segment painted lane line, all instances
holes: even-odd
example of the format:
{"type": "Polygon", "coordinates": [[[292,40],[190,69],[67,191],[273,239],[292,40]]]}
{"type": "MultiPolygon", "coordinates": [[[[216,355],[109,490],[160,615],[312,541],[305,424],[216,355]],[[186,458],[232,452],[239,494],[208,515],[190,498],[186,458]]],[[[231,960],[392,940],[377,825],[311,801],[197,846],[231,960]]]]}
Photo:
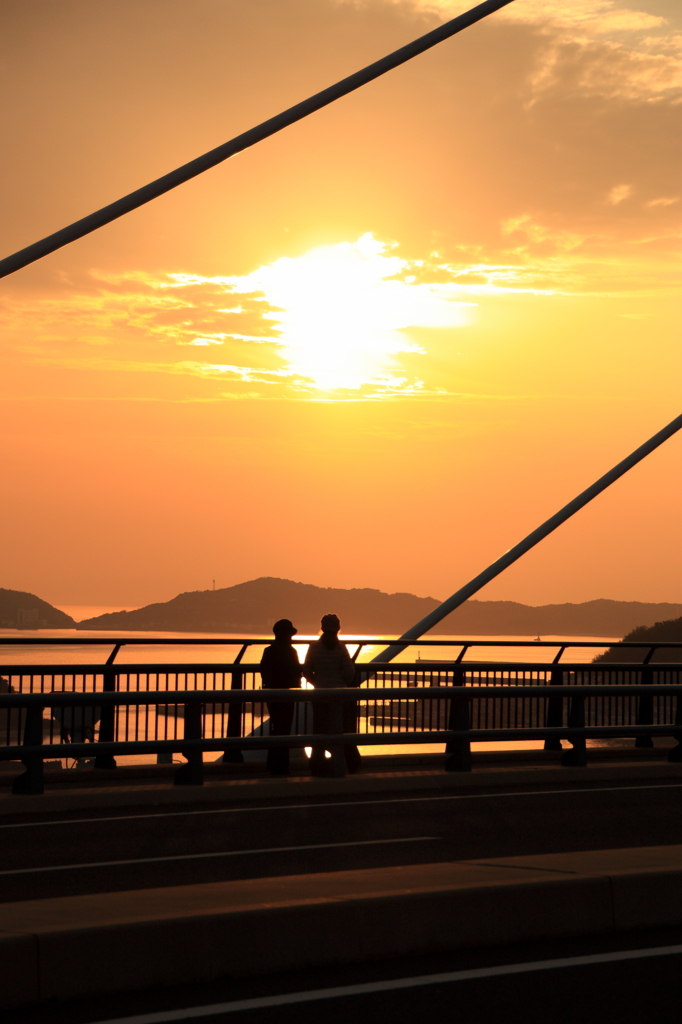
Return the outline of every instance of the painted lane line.
{"type": "Polygon", "coordinates": [[[96,1022],[92,1024],[166,1024],[170,1022],[250,1010],[313,1002],[322,1000],[370,994],[443,984],[597,964],[602,964],[682,954],[682,944],[645,949],[631,950],[505,965],[360,984],[241,1000],[231,1002],[145,1014],[96,1022]]]}
{"type": "Polygon", "coordinates": [[[306,845],[227,851],[143,858],[39,867],[1,870],[0,876],[9,876],[81,869],[168,862],[225,857],[337,848],[431,841],[437,841],[442,837],[423,836],[417,837],[400,838],[306,845]]]}
{"type": "MultiPolygon", "coordinates": [[[[504,864],[495,860],[494,865],[495,867],[534,872],[540,872],[564,875],[568,874],[575,875],[581,874],[581,872],[565,868],[555,869],[530,865],[504,864]]],[[[461,862],[469,865],[490,868],[490,863],[468,860],[461,862]]]]}
{"type": "Polygon", "coordinates": [[[252,813],[291,810],[313,810],[317,808],[352,808],[361,806],[458,800],[497,799],[520,797],[531,797],[573,794],[638,791],[639,790],[662,790],[682,788],[682,783],[661,784],[636,786],[617,786],[593,788],[579,788],[552,790],[519,791],[510,793],[458,794],[405,798],[392,798],[371,800],[339,801],[254,807],[218,808],[212,809],[100,817],[95,818],[65,819],[42,822],[25,822],[0,824],[0,829],[11,829],[138,820],[152,821],[161,818],[244,813],[252,813]]]}

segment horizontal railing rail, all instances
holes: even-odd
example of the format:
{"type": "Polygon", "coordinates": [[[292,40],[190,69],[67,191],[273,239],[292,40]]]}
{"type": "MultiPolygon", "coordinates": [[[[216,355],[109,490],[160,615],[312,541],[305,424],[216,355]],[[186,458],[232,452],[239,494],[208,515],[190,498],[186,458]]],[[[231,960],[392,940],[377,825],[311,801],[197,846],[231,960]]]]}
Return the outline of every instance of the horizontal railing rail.
{"type": "MultiPolygon", "coordinates": [[[[610,643],[599,640],[527,640],[487,639],[463,638],[400,640],[384,637],[346,638],[345,643],[354,648],[353,657],[356,662],[366,647],[401,647],[404,651],[411,647],[420,649],[462,648],[454,661],[463,660],[472,648],[500,648],[513,650],[519,648],[551,648],[558,651],[555,661],[560,661],[566,651],[574,648],[602,650],[606,647],[616,650],[634,649],[646,652],[643,661],[648,661],[659,651],[678,649],[682,652],[682,642],[621,641],[610,643]]],[[[220,636],[182,637],[136,637],[113,635],[104,637],[0,637],[0,652],[5,648],[33,646],[38,647],[112,647],[106,663],[113,664],[122,647],[163,647],[184,646],[239,647],[236,659],[238,664],[250,647],[264,647],[272,641],[269,637],[224,637],[220,636]]],[[[296,637],[291,642],[296,646],[308,646],[314,637],[296,637]]]]}
{"type": "MultiPolygon", "coordinates": [[[[359,676],[373,677],[382,674],[418,673],[423,674],[463,670],[468,673],[483,671],[498,672],[549,672],[558,669],[564,672],[614,672],[650,670],[665,672],[682,668],[682,655],[679,662],[545,662],[447,661],[430,663],[425,661],[381,663],[356,663],[356,672],[359,676]]],[[[261,663],[214,663],[208,662],[186,663],[179,662],[159,663],[130,663],[132,664],[76,663],[48,665],[44,664],[14,664],[0,665],[0,676],[62,676],[110,674],[119,677],[139,675],[196,674],[223,674],[228,675],[253,674],[260,675],[261,663]]]]}
{"type": "MultiPolygon", "coordinates": [[[[376,746],[415,743],[414,733],[405,732],[389,734],[341,733],[310,734],[305,736],[273,736],[266,739],[257,737],[212,739],[187,739],[182,741],[182,749],[212,752],[235,749],[263,750],[271,747],[282,748],[305,748],[318,744],[352,744],[364,746],[376,746]]],[[[569,739],[584,738],[628,738],[652,733],[664,737],[672,735],[670,727],[658,726],[635,726],[631,727],[548,727],[515,731],[513,739],[525,740],[557,737],[569,739]]],[[[419,735],[419,741],[428,744],[439,744],[454,739],[472,741],[506,741],[510,739],[509,730],[499,729],[482,730],[473,737],[468,729],[435,731],[419,735]]],[[[141,741],[127,743],[119,742],[101,743],[103,753],[136,754],[168,751],[178,752],[178,741],[141,741]]],[[[36,755],[42,758],[64,756],[64,745],[58,744],[33,745],[16,745],[10,748],[7,755],[15,759],[36,755]]],[[[73,744],[69,746],[69,756],[76,757],[93,753],[90,744],[73,744]]],[[[682,732],[682,725],[675,733],[682,732]]]]}
{"type": "MultiPolygon", "coordinates": [[[[190,635],[161,637],[142,634],[138,636],[112,634],[82,637],[46,636],[0,636],[0,646],[43,646],[47,645],[64,646],[178,646],[244,646],[260,646],[272,643],[272,637],[264,636],[236,637],[226,637],[219,634],[208,636],[196,636],[190,635]]],[[[397,645],[404,647],[455,647],[463,645],[485,647],[596,647],[682,647],[682,641],[606,641],[602,638],[591,640],[571,640],[566,638],[550,640],[520,638],[515,640],[505,638],[481,639],[454,636],[440,639],[424,638],[405,640],[382,636],[368,637],[340,637],[343,642],[350,645],[372,646],[397,645]]],[[[311,635],[295,635],[290,641],[295,645],[306,645],[319,637],[311,635]]]]}
{"type": "MultiPolygon", "coordinates": [[[[547,683],[539,693],[538,687],[509,685],[477,687],[443,686],[414,688],[388,687],[366,690],[357,687],[321,689],[260,689],[256,691],[260,701],[328,703],[338,701],[362,702],[369,699],[417,701],[454,698],[468,700],[483,699],[488,700],[518,698],[543,699],[555,697],[569,699],[573,697],[682,695],[682,684],[608,685],[591,684],[554,686],[547,683]]],[[[0,707],[65,706],[146,706],[193,703],[203,704],[244,703],[253,701],[253,692],[233,689],[142,692],[84,692],[80,691],[33,693],[0,694],[0,707]]]]}
{"type": "MultiPolygon", "coordinates": [[[[83,757],[95,750],[101,767],[116,767],[115,755],[182,752],[188,761],[175,772],[177,784],[202,784],[204,751],[222,751],[226,755],[246,750],[323,745],[339,751],[347,744],[446,743],[446,770],[470,770],[470,741],[542,739],[561,748],[562,738],[574,746],[563,754],[562,764],[585,765],[587,739],[629,737],[652,744],[654,737],[675,737],[679,744],[670,753],[670,760],[682,760],[682,665],[667,665],[656,671],[651,665],[615,666],[607,668],[542,665],[552,681],[527,685],[510,682],[487,685],[465,685],[468,673],[463,665],[454,667],[455,685],[377,686],[330,689],[253,689],[225,688],[133,690],[56,690],[0,693],[0,720],[18,710],[23,716],[23,742],[7,742],[0,750],[0,759],[21,759],[27,771],[14,781],[14,793],[43,792],[43,764],[45,757],[83,757]],[[230,728],[232,712],[255,702],[336,707],[335,724],[326,734],[298,728],[290,736],[244,735],[230,728]],[[124,718],[124,739],[115,739],[116,715],[183,708],[184,735],[129,739],[128,718],[124,718]],[[74,722],[77,713],[92,724],[91,743],[68,736],[60,742],[44,742],[45,710],[61,716],[61,722],[74,722]],[[364,713],[372,728],[341,731],[341,708],[351,706],[364,713]],[[575,681],[580,677],[624,676],[631,669],[649,681],[634,684],[575,681]],[[206,722],[228,707],[227,727],[208,737],[206,722]],[[384,708],[398,709],[385,729],[384,708]],[[608,708],[608,722],[595,720],[602,707],[608,708]],[[94,741],[95,712],[101,720],[98,740],[94,741]],[[425,712],[436,707],[435,728],[425,712]],[[668,682],[654,681],[654,676],[664,676],[668,682]],[[655,701],[659,720],[654,722],[655,701]]],[[[62,679],[72,671],[83,673],[85,666],[36,667],[45,675],[57,669],[62,679]]],[[[256,673],[260,666],[227,666],[219,674],[223,677],[246,671],[256,673]]],[[[156,677],[176,670],[184,675],[188,666],[154,666],[156,677]]],[[[108,677],[126,676],[131,667],[107,671],[108,677]]],[[[500,664],[486,663],[484,668],[499,676],[500,664]]],[[[401,667],[403,676],[415,671],[412,665],[401,667]]],[[[390,674],[401,674],[397,666],[391,666],[390,674]]]]}

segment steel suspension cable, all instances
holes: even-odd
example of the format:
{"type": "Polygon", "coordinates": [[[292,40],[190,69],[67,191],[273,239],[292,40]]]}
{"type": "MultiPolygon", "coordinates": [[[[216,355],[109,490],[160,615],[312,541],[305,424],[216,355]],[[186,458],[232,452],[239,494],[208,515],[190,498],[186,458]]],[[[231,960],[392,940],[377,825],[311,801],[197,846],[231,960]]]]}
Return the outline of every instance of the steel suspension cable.
{"type": "Polygon", "coordinates": [[[0,278],[5,277],[138,208],[235,155],[367,84],[511,3],[514,0],[487,0],[481,4],[442,25],[414,41],[229,141],[114,202],[0,261],[0,278]]]}
{"type": "MultiPolygon", "coordinates": [[[[682,428],[681,414],[642,445],[517,544],[402,635],[400,640],[414,640],[420,637],[506,569],[621,477],[682,428]]],[[[373,663],[389,662],[405,649],[397,644],[385,649],[372,659],[373,663]]]]}

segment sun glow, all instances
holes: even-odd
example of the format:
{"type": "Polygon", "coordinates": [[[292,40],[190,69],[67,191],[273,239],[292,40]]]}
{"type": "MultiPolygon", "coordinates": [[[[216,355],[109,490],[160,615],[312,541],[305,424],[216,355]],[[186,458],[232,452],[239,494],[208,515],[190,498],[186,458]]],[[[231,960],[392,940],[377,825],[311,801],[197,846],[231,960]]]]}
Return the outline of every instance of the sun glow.
{"type": "Polygon", "coordinates": [[[358,389],[368,385],[387,391],[419,390],[423,384],[406,376],[396,357],[403,353],[425,353],[404,331],[410,327],[457,327],[465,323],[467,303],[455,300],[439,285],[415,283],[408,261],[386,253],[387,245],[366,234],[356,241],[315,248],[297,258],[283,257],[238,280],[235,291],[262,291],[274,311],[263,314],[280,333],[281,351],[290,372],[319,390],[358,389]]]}

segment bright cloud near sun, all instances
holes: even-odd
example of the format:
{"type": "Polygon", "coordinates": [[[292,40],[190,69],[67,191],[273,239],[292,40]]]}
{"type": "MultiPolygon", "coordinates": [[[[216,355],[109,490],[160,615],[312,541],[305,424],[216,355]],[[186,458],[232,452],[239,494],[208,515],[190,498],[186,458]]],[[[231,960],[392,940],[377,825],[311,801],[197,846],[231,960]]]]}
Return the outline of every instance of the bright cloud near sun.
{"type": "Polygon", "coordinates": [[[388,246],[368,233],[356,241],[315,248],[295,258],[283,257],[244,277],[232,279],[234,291],[246,293],[262,292],[273,311],[262,314],[276,326],[283,355],[291,372],[307,379],[319,390],[358,389],[366,385],[404,390],[409,381],[401,374],[396,356],[401,353],[423,353],[423,349],[402,332],[411,327],[459,327],[466,321],[466,307],[473,305],[455,299],[452,286],[415,282],[408,261],[387,253],[388,246]]]}
{"type": "Polygon", "coordinates": [[[219,382],[221,397],[317,397],[325,400],[368,399],[448,394],[453,382],[440,375],[443,354],[456,349],[449,331],[474,323],[473,306],[506,294],[552,295],[561,290],[575,240],[569,244],[523,214],[503,226],[512,241],[513,263],[447,262],[434,252],[413,261],[396,255],[396,243],[381,241],[368,232],[356,240],[316,247],[296,256],[279,258],[244,275],[208,277],[189,273],[110,272],[91,271],[91,292],[7,302],[0,315],[7,337],[16,336],[22,356],[35,364],[104,371],[170,374],[219,382]],[[538,273],[531,251],[536,244],[546,249],[549,243],[557,251],[550,261],[552,277],[538,273]],[[178,358],[178,346],[193,348],[195,359],[178,358]],[[94,356],[93,345],[106,348],[94,356]],[[425,336],[424,328],[437,330],[425,336]]]}

